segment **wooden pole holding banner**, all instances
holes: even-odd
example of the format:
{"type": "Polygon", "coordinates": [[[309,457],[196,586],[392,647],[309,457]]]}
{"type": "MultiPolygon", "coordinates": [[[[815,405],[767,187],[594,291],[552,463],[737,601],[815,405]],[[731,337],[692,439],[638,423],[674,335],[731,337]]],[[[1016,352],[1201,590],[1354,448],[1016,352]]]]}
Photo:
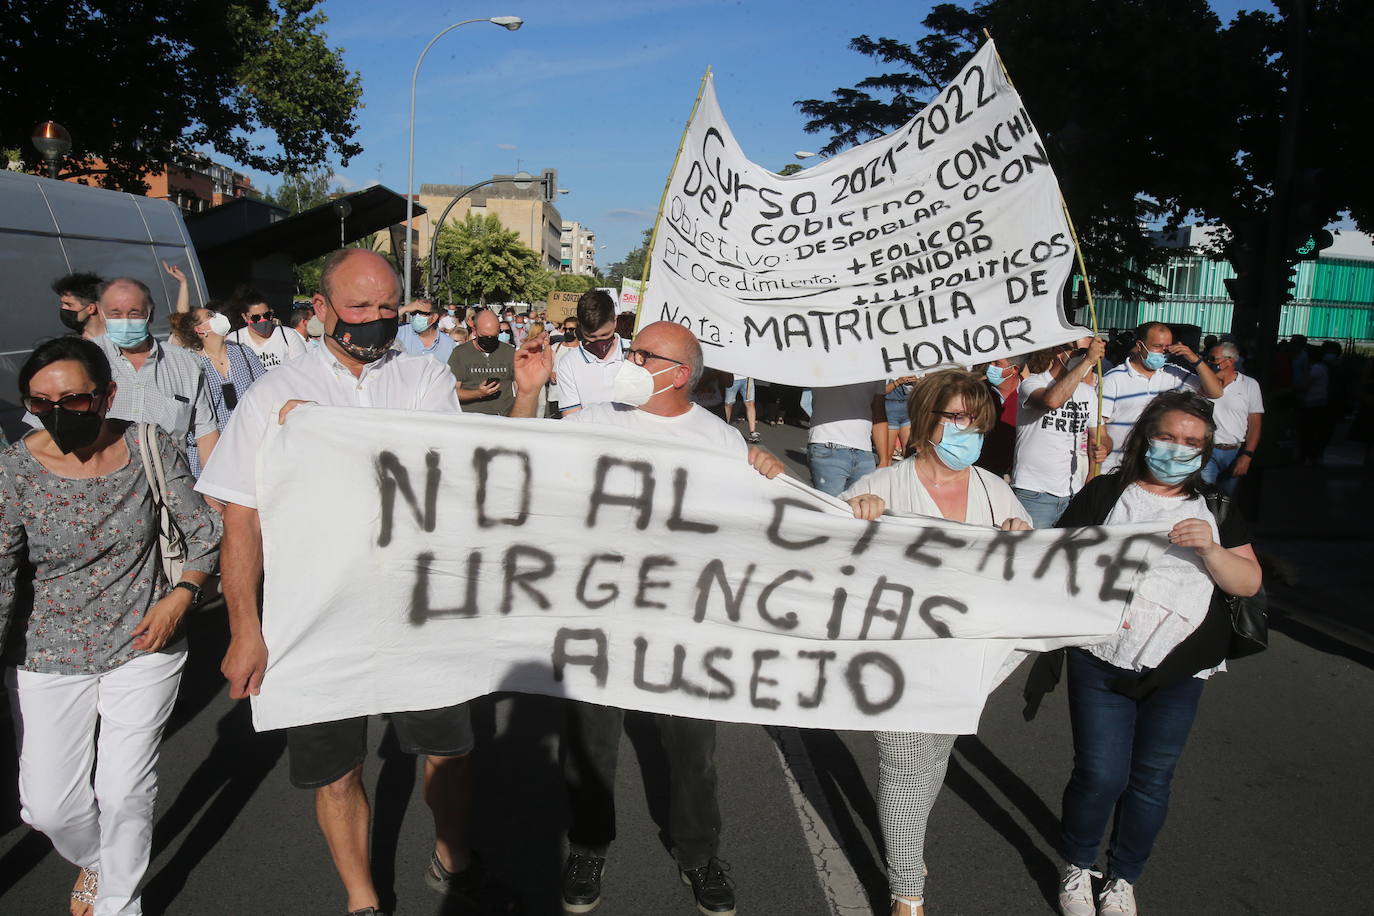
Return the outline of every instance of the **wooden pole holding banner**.
{"type": "MultiPolygon", "coordinates": [[[[1090,283],[1080,242],[1065,199],[1060,193],[1062,211],[1069,229],[1084,287],[1089,313],[1091,328],[1094,338],[1099,336],[1099,325],[1090,283]]],[[[1103,429],[1103,397],[1102,386],[1103,372],[1102,359],[1097,359],[1096,366],[1097,383],[1095,387],[1097,392],[1097,405],[1094,443],[1090,463],[1088,479],[1095,477],[1100,473],[1101,463],[1095,459],[1095,452],[1100,445],[1103,429]]],[[[1007,82],[1014,87],[1010,74],[998,52],[994,49],[998,63],[1007,82]]],[[[990,32],[985,28],[983,33],[987,41],[993,41],[990,32]]]]}
{"type": "Polygon", "coordinates": [[[711,68],[708,66],[702,78],[697,95],[686,123],[671,167],[667,178],[653,226],[641,273],[639,302],[636,308],[635,332],[638,332],[646,292],[652,254],[655,247],[657,234],[671,184],[687,137],[706,86],[711,74],[711,68]]]}

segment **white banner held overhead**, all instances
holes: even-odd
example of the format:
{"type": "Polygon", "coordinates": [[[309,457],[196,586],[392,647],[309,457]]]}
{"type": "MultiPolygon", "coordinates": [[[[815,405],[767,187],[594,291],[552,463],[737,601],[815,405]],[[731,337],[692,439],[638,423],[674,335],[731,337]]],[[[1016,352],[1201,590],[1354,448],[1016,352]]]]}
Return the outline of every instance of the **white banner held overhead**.
{"type": "Polygon", "coordinates": [[[619,299],[619,312],[632,311],[637,312],[640,306],[644,284],[641,280],[622,278],[619,299]]]}
{"type": "Polygon", "coordinates": [[[1022,354],[1082,336],[1062,315],[1060,292],[1073,267],[1073,246],[1058,187],[1042,141],[988,42],[918,116],[896,131],[785,178],[747,159],[723,118],[709,74],[668,186],[656,236],[640,324],[667,319],[689,326],[705,344],[708,364],[723,371],[808,387],[859,382],[1022,354]]]}
{"type": "Polygon", "coordinates": [[[1159,526],[1014,533],[914,518],[854,520],[847,505],[787,479],[765,480],[738,455],[593,424],[302,406],[262,449],[258,477],[265,560],[264,631],[270,659],[253,719],[263,729],[377,713],[440,707],[504,689],[569,697],[608,705],[710,719],[812,727],[972,732],[988,694],[1013,652],[1092,642],[1116,631],[1135,576],[1167,540],[1159,526]]]}

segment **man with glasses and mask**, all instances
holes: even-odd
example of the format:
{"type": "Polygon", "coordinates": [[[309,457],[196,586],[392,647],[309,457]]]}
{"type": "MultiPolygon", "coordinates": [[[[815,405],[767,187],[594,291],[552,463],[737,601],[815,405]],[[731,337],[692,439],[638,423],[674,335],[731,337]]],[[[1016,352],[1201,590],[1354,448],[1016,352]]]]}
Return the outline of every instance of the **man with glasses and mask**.
{"type": "MultiPolygon", "coordinates": [[[[615,426],[651,436],[669,437],[686,449],[706,447],[731,453],[770,479],[783,471],[783,464],[768,452],[748,446],[738,431],[689,399],[704,369],[701,347],[694,335],[681,325],[664,321],[643,328],[626,351],[611,382],[609,402],[589,404],[564,416],[566,421],[615,426]]],[[[570,702],[567,711],[560,753],[571,813],[568,835],[570,850],[563,877],[563,911],[587,914],[600,903],[603,868],[615,834],[615,775],[625,711],[585,702],[570,702]]],[[[699,910],[710,915],[735,913],[734,886],[717,857],[721,819],[718,807],[714,755],[717,726],[711,721],[655,714],[653,720],[669,760],[669,835],[682,882],[691,887],[699,910]]]]}
{"type": "Polygon", "coordinates": [[[298,333],[278,333],[279,327],[276,317],[262,294],[250,288],[240,290],[236,297],[240,316],[245,326],[231,332],[225,339],[247,347],[259,358],[265,370],[270,372],[288,361],[303,356],[308,348],[298,333]]]}
{"type": "Polygon", "coordinates": [[[617,335],[615,304],[605,290],[590,290],[579,298],[576,311],[576,323],[581,346],[560,355],[555,366],[558,389],[557,401],[562,416],[567,417],[589,405],[611,401],[613,383],[623,361],[624,340],[617,335]]]}
{"type": "Polygon", "coordinates": [[[1202,470],[1203,481],[1215,484],[1228,495],[1233,495],[1241,479],[1247,475],[1260,440],[1264,408],[1261,390],[1257,380],[1238,372],[1239,350],[1232,341],[1220,341],[1208,350],[1208,364],[1217,375],[1224,387],[1223,395],[1214,403],[1215,438],[1209,462],[1202,470]]]}
{"type": "Polygon", "coordinates": [[[1172,328],[1161,322],[1148,322],[1137,328],[1135,345],[1124,363],[1105,373],[1101,381],[1105,410],[1111,417],[1108,426],[1114,447],[1102,467],[1103,473],[1115,470],[1120,464],[1122,448],[1132,427],[1147,405],[1160,393],[1183,388],[1195,391],[1212,400],[1222,397],[1223,386],[1214,372],[1191,348],[1181,343],[1175,343],[1172,328]]]}
{"type": "MultiPolygon", "coordinates": [[[[401,281],[386,259],[366,249],[351,248],[334,252],[326,259],[313,305],[325,328],[324,345],[255,382],[245,394],[224,433],[224,441],[201,475],[196,489],[226,503],[221,557],[222,581],[232,638],[221,666],[233,699],[258,694],[268,658],[259,618],[258,589],[263,570],[262,539],[257,506],[256,457],[269,428],[302,404],[460,412],[452,376],[436,359],[402,354],[393,348],[401,281]]],[[[369,804],[361,778],[366,749],[366,717],[288,729],[287,738],[292,783],[314,790],[317,818],[347,895],[346,911],[354,916],[379,916],[379,900],[369,868],[369,804]]],[[[443,709],[395,713],[390,717],[405,750],[424,756],[424,796],[434,816],[436,839],[424,876],[428,884],[461,906],[476,905],[483,891],[482,873],[468,846],[467,820],[472,798],[470,759],[473,735],[466,703],[443,709]]],[[[516,375],[525,374],[532,392],[547,378],[546,357],[532,351],[517,361],[516,375]]],[[[512,412],[532,417],[537,399],[529,396],[515,403],[512,412]]],[[[338,583],[341,602],[349,592],[338,583]]]]}
{"type": "Polygon", "coordinates": [[[515,346],[500,339],[499,322],[495,314],[489,310],[481,309],[474,320],[474,334],[469,342],[454,348],[447,362],[448,367],[457,385],[457,395],[465,411],[493,415],[506,415],[515,401],[514,372],[515,346]]]}
{"type": "Polygon", "coordinates": [[[412,303],[405,320],[398,330],[396,342],[403,352],[412,355],[427,355],[447,366],[454,349],[454,341],[438,327],[440,313],[431,300],[421,299],[412,303]]]}
{"type": "Polygon", "coordinates": [[[1104,460],[1112,445],[1104,430],[1101,444],[1097,443],[1097,399],[1095,386],[1088,381],[1105,350],[1105,342],[1094,337],[1034,352],[1027,361],[1028,376],[1020,385],[1016,425],[1015,456],[1011,472],[1011,487],[1037,529],[1053,527],[1073,496],[1086,482],[1089,459],[1104,460]]]}

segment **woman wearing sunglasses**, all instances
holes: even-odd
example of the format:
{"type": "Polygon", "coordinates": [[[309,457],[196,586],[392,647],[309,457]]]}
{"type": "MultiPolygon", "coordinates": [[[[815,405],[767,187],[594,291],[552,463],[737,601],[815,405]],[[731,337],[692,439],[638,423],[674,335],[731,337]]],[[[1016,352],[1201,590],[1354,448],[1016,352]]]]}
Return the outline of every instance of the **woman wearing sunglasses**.
{"type": "MultiPolygon", "coordinates": [[[[225,313],[227,306],[217,301],[210,301],[205,307],[174,314],[170,317],[173,339],[195,357],[200,365],[211,400],[219,430],[223,433],[237,404],[253,381],[263,376],[266,370],[256,353],[250,347],[226,339],[231,327],[231,321],[225,313]]],[[[188,435],[186,454],[192,475],[198,478],[202,468],[195,441],[188,435]]]]}
{"type": "Polygon", "coordinates": [[[137,889],[149,862],[159,741],[176,696],[187,649],[176,633],[182,617],[199,599],[200,587],[218,562],[219,517],[192,489],[193,482],[177,444],[159,431],[154,442],[166,471],[169,507],[187,542],[186,566],[179,582],[167,583],[159,560],[158,517],[139,453],[139,427],[104,418],[116,394],[109,364],[97,344],[67,336],[37,346],[18,374],[21,400],[42,426],[0,453],[0,633],[8,692],[19,737],[19,793],[23,820],[49,837],[58,853],[81,869],[69,905],[74,916],[125,916],[141,912],[137,889]]]}
{"type": "MultiPolygon", "coordinates": [[[[1008,530],[1029,530],[1029,516],[1001,477],[974,465],[982,450],[983,439],[997,420],[997,409],[983,376],[955,368],[929,374],[913,383],[908,405],[910,431],[906,459],[867,475],[840,495],[852,505],[856,517],[873,520],[887,509],[1008,530]]],[[[892,916],[922,916],[925,878],[924,847],[927,822],[942,783],[956,735],[907,732],[879,732],[879,814],[885,841],[892,916]]]]}

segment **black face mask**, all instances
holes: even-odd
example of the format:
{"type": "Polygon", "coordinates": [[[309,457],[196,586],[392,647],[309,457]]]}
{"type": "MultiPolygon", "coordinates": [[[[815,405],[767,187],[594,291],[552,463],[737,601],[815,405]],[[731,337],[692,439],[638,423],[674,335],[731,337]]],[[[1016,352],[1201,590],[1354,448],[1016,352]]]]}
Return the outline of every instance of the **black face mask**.
{"type": "Polygon", "coordinates": [[[479,335],[475,339],[479,348],[488,353],[494,352],[498,347],[500,343],[499,336],[483,336],[479,335]]]}
{"type": "Polygon", "coordinates": [[[71,330],[79,333],[84,330],[84,326],[88,318],[81,318],[76,310],[64,308],[59,308],[59,318],[64,325],[71,330]]]}
{"type": "Polygon", "coordinates": [[[38,418],[43,427],[50,435],[54,443],[64,455],[91,445],[98,438],[104,418],[101,413],[69,411],[59,406],[55,406],[45,414],[41,414],[38,418]]]}
{"type": "Polygon", "coordinates": [[[353,358],[365,363],[373,362],[382,357],[390,347],[397,335],[398,327],[394,320],[382,318],[370,322],[348,323],[339,318],[333,330],[329,335],[353,358]]]}

